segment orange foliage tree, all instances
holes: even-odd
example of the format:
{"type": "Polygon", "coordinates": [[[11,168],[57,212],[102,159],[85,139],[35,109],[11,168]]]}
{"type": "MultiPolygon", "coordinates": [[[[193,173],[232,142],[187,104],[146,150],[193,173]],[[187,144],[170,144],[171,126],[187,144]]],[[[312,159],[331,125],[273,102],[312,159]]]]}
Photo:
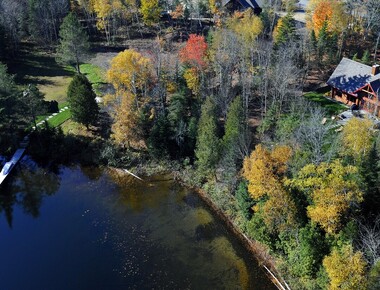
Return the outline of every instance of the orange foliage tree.
{"type": "Polygon", "coordinates": [[[344,30],[347,25],[347,16],[345,12],[343,3],[337,0],[321,0],[317,1],[313,1],[312,10],[308,20],[307,25],[310,30],[315,30],[317,37],[324,23],[327,22],[327,31],[331,33],[335,32],[339,34],[344,30]]]}
{"type": "Polygon", "coordinates": [[[190,34],[189,38],[186,44],[180,51],[179,55],[181,62],[201,69],[206,67],[207,65],[206,55],[208,46],[205,40],[204,36],[200,36],[195,34],[190,34]]]}

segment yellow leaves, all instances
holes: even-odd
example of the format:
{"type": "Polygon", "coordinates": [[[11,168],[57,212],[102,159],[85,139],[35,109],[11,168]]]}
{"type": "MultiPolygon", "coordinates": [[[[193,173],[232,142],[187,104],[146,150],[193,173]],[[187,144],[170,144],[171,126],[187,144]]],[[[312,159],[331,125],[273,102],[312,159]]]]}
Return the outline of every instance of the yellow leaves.
{"type": "Polygon", "coordinates": [[[327,22],[327,31],[331,33],[332,32],[340,33],[346,28],[347,24],[347,20],[348,16],[345,12],[344,5],[341,1],[335,0],[315,0],[310,2],[309,7],[310,10],[307,22],[307,26],[310,30],[314,30],[317,37],[325,21],[327,22]]]}
{"type": "Polygon", "coordinates": [[[291,149],[286,146],[276,146],[271,152],[261,145],[257,145],[255,149],[249,157],[245,158],[243,168],[243,175],[248,181],[248,190],[252,197],[257,200],[267,196],[267,200],[254,208],[256,212],[262,209],[264,221],[270,231],[275,232],[288,230],[295,227],[296,223],[295,215],[296,209],[294,202],[284,186],[284,175],[287,169],[287,163],[291,156],[291,149]]]}
{"type": "Polygon", "coordinates": [[[130,0],[126,1],[118,0],[90,0],[91,7],[97,16],[97,27],[100,29],[108,29],[107,26],[112,15],[121,15],[125,17],[129,13],[130,7],[127,7],[127,5],[135,5],[135,3],[130,0]]]}
{"type": "Polygon", "coordinates": [[[340,160],[336,160],[331,163],[322,163],[319,165],[310,164],[301,169],[296,178],[289,182],[289,183],[298,188],[305,191],[309,194],[312,200],[312,205],[307,207],[307,213],[311,220],[319,224],[327,233],[334,234],[341,228],[341,221],[344,216],[351,205],[363,201],[363,194],[359,187],[357,181],[354,177],[358,172],[357,168],[349,165],[345,166],[341,164],[340,160]]]}
{"type": "Polygon", "coordinates": [[[193,94],[196,95],[199,93],[200,85],[199,73],[197,69],[193,67],[192,68],[186,69],[184,73],[184,78],[186,82],[188,88],[192,90],[193,94]]]}
{"type": "Polygon", "coordinates": [[[160,19],[161,9],[159,6],[159,1],[157,0],[141,0],[141,4],[140,11],[142,15],[144,23],[149,26],[158,23],[159,19],[160,19]]]}
{"type": "Polygon", "coordinates": [[[334,248],[331,254],[323,259],[323,265],[325,268],[330,280],[330,284],[328,289],[333,290],[351,290],[353,289],[358,290],[362,290],[366,289],[366,281],[365,272],[366,264],[364,260],[361,252],[354,252],[351,245],[345,245],[339,250],[334,248]]]}
{"type": "Polygon", "coordinates": [[[134,98],[129,96],[123,96],[120,105],[115,107],[115,122],[112,126],[113,133],[111,137],[120,145],[124,147],[128,146],[138,147],[139,143],[141,139],[141,133],[139,129],[140,128],[138,123],[139,121],[138,111],[136,110],[134,98]]]}
{"type": "Polygon", "coordinates": [[[291,156],[291,149],[287,146],[276,146],[272,152],[270,152],[259,143],[249,157],[245,158],[243,166],[243,175],[249,182],[248,189],[253,198],[258,199],[271,192],[272,190],[281,179],[287,168],[287,162],[291,156]]]}
{"type": "Polygon", "coordinates": [[[236,14],[230,18],[227,24],[228,27],[240,36],[242,40],[248,44],[250,44],[255,41],[258,36],[263,30],[264,26],[260,18],[253,13],[250,8],[243,13],[242,18],[240,15],[236,14]]]}
{"type": "MultiPolygon", "coordinates": [[[[151,78],[151,64],[150,59],[144,57],[139,53],[133,50],[125,50],[117,55],[111,62],[111,66],[107,73],[107,79],[114,87],[116,91],[111,97],[113,101],[117,100],[121,104],[115,107],[115,122],[112,127],[113,133],[113,137],[117,143],[123,146],[144,147],[141,143],[142,135],[140,128],[139,119],[140,110],[139,105],[145,101],[145,92],[151,78]]],[[[110,96],[107,97],[109,102],[110,96]]]]}
{"type": "Polygon", "coordinates": [[[373,126],[372,122],[368,119],[351,118],[343,128],[342,137],[342,145],[344,149],[343,154],[354,157],[355,161],[359,161],[368,154],[372,146],[372,141],[373,135],[372,126],[373,126]]]}
{"type": "Polygon", "coordinates": [[[107,79],[114,87],[117,92],[117,94],[121,92],[126,91],[132,94],[132,96],[137,97],[140,91],[144,90],[148,82],[151,77],[151,70],[152,72],[151,62],[149,58],[144,57],[139,53],[133,50],[125,50],[112,59],[110,68],[107,73],[107,79]]]}

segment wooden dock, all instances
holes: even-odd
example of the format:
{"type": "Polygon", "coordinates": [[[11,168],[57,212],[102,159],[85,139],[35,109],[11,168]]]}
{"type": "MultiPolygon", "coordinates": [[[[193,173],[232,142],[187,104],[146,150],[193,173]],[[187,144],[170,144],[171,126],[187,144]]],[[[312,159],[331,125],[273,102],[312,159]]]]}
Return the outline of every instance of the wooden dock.
{"type": "Polygon", "coordinates": [[[6,178],[11,172],[12,170],[18,162],[22,157],[29,143],[29,136],[26,136],[20,144],[20,148],[16,150],[16,151],[10,160],[11,161],[6,162],[0,173],[0,186],[6,178]]]}

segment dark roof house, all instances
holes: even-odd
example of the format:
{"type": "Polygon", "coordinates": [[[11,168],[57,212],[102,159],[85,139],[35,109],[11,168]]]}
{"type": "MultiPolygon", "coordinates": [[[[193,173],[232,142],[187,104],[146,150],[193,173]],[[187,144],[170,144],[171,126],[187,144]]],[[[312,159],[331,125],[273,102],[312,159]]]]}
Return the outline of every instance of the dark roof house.
{"type": "Polygon", "coordinates": [[[380,78],[380,66],[378,65],[369,66],[346,58],[343,58],[328,80],[327,83],[332,89],[331,97],[339,101],[350,105],[355,104],[368,111],[377,115],[379,114],[380,78]]]}
{"type": "Polygon", "coordinates": [[[231,11],[234,11],[239,10],[237,11],[245,10],[249,8],[251,8],[255,14],[259,15],[262,11],[261,4],[260,0],[222,0],[222,7],[225,7],[231,11]]]}

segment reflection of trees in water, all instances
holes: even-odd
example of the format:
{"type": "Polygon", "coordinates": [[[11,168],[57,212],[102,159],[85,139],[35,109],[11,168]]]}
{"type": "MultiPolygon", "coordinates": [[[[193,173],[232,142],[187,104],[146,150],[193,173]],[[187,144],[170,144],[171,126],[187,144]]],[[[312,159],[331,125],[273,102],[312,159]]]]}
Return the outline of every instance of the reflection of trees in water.
{"type": "Polygon", "coordinates": [[[38,165],[29,161],[26,166],[22,165],[21,170],[18,171],[17,174],[4,189],[5,192],[0,194],[0,213],[4,212],[5,216],[10,227],[12,227],[13,215],[14,206],[20,206],[23,208],[24,212],[34,217],[38,217],[40,213],[40,207],[45,196],[49,196],[53,194],[58,190],[60,183],[59,171],[56,167],[52,170],[45,168],[38,167],[38,165]]]}

